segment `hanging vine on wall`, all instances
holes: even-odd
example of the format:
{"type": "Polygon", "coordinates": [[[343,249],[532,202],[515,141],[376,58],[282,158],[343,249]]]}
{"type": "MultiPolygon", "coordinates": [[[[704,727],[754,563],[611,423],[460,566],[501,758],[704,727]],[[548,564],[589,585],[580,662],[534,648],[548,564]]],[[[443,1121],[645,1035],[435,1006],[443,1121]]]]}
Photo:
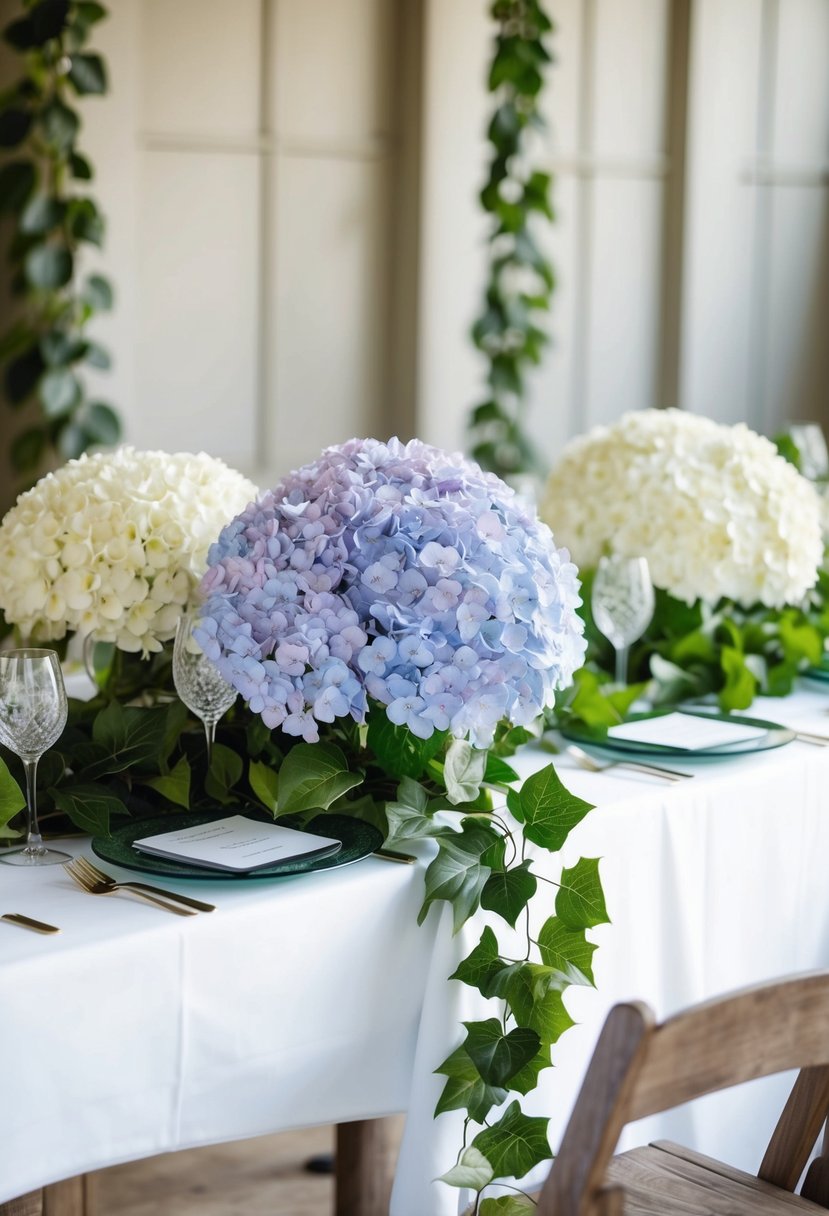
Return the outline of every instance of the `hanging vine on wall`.
{"type": "Polygon", "coordinates": [[[548,337],[538,323],[538,314],[549,309],[554,285],[553,269],[540,247],[535,230],[539,216],[551,221],[550,174],[527,165],[530,136],[545,126],[538,107],[547,65],[552,61],[545,41],[553,26],[538,0],[495,0],[490,11],[498,26],[488,85],[498,102],[487,132],[492,151],[488,179],[481,193],[481,204],[493,221],[489,236],[489,273],[483,309],[472,329],[473,340],[489,361],[487,399],[473,409],[469,428],[473,456],[485,467],[506,478],[522,472],[539,471],[541,462],[524,427],[527,371],[539,362],[548,337]]]}
{"type": "Polygon", "coordinates": [[[92,165],[76,146],[82,120],[71,102],[80,97],[107,92],[106,66],[100,55],[85,49],[91,28],[108,14],[100,4],[84,0],[40,0],[23,4],[23,11],[3,32],[4,40],[22,57],[23,76],[0,95],[0,147],[11,155],[0,169],[0,211],[11,216],[14,226],[9,252],[13,294],[20,300],[19,318],[0,339],[4,396],[13,411],[34,403],[33,420],[16,436],[10,451],[12,466],[25,481],[45,461],[74,458],[94,444],[111,444],[120,437],[120,419],[108,403],[88,400],[82,373],[84,366],[101,369],[111,366],[108,351],[87,336],[87,324],[98,313],[112,308],[112,287],[101,274],[80,275],[83,245],[102,246],[104,223],[97,204],[81,186],[93,177],[92,165]]]}

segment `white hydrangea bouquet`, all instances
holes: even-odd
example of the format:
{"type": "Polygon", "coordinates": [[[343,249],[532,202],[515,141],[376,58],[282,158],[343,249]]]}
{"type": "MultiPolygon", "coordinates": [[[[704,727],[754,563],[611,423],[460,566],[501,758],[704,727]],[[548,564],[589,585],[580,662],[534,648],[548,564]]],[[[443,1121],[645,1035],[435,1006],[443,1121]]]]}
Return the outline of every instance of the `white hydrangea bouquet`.
{"type": "MultiPolygon", "coordinates": [[[[549,478],[540,509],[543,518],[556,520],[556,535],[588,578],[603,553],[646,557],[657,593],[657,608],[651,627],[632,658],[638,678],[657,677],[662,699],[717,690],[723,708],[745,708],[758,690],[780,693],[788,691],[799,668],[819,661],[829,624],[815,595],[823,554],[820,499],[812,487],[777,451],[774,445],[742,424],[728,427],[691,413],[672,409],[631,412],[609,427],[599,427],[569,443],[549,478]]],[[[592,656],[601,662],[607,655],[592,628],[592,656]]]]}

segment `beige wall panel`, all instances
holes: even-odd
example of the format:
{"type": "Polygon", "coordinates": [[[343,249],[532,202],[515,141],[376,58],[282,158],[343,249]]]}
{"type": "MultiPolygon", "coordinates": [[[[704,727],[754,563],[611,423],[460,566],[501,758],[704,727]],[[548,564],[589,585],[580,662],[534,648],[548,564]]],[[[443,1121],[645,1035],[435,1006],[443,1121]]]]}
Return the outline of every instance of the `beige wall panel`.
{"type": "Polygon", "coordinates": [[[776,102],[773,143],[775,159],[788,167],[822,167],[825,171],[829,162],[829,2],[825,0],[779,0],[779,27],[776,66],[776,102]]]}
{"type": "Polygon", "coordinates": [[[724,422],[756,420],[756,394],[753,383],[753,332],[752,301],[755,289],[755,193],[742,176],[756,148],[762,0],[696,0],[693,10],[691,58],[685,238],[682,309],[683,325],[680,371],[680,404],[724,422]]]}
{"type": "Polygon", "coordinates": [[[316,456],[323,447],[354,436],[382,431],[382,403],[387,345],[386,270],[386,171],[383,165],[279,157],[276,166],[275,200],[276,230],[271,333],[267,336],[271,391],[268,416],[268,472],[277,475],[316,456]]]}
{"type": "Polygon", "coordinates": [[[827,339],[827,320],[829,316],[829,197],[824,189],[786,187],[775,190],[773,205],[774,229],[770,253],[769,302],[764,382],[764,415],[770,430],[775,430],[783,420],[818,420],[825,424],[829,418],[829,343],[827,339]]]}
{"type": "Polygon", "coordinates": [[[248,472],[253,466],[256,440],[258,164],[254,157],[167,152],[143,153],[138,249],[137,372],[137,407],[129,430],[139,446],[181,450],[205,450],[248,472]]]}
{"type": "Polygon", "coordinates": [[[664,121],[669,0],[596,0],[594,127],[593,148],[596,154],[612,158],[657,156],[664,152],[665,126],[664,121]]]}
{"type": "Polygon", "coordinates": [[[557,0],[552,13],[555,23],[551,44],[554,62],[548,77],[549,83],[542,97],[542,110],[549,125],[545,143],[554,155],[571,156],[576,152],[579,142],[579,119],[581,76],[580,71],[581,40],[583,35],[584,0],[557,0]]]}
{"type": "Polygon", "coordinates": [[[141,0],[143,23],[141,46],[142,127],[153,134],[189,134],[213,137],[256,133],[259,111],[259,68],[260,0],[141,0]]]}
{"type": "Polygon", "coordinates": [[[587,342],[586,417],[578,420],[578,427],[614,421],[623,411],[656,406],[656,385],[660,331],[660,281],[662,184],[656,181],[596,181],[593,211],[593,251],[590,266],[587,342]]]}
{"type": "Polygon", "coordinates": [[[392,48],[393,0],[263,0],[273,5],[274,48],[279,64],[273,76],[273,106],[271,120],[281,138],[291,141],[343,141],[360,143],[389,131],[392,48]]]}

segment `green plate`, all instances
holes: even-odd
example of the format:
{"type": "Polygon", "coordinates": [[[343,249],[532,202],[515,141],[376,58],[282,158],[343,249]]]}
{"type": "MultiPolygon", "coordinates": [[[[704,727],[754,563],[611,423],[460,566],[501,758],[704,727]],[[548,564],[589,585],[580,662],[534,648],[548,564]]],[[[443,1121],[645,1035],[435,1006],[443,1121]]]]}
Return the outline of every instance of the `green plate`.
{"type": "Polygon", "coordinates": [[[807,678],[821,682],[829,682],[829,656],[819,665],[808,668],[801,674],[807,678]]]}
{"type": "Polygon", "coordinates": [[[570,741],[593,746],[616,752],[643,755],[682,757],[689,759],[700,757],[722,757],[757,752],[779,747],[791,742],[797,735],[794,731],[773,722],[735,714],[701,713],[670,707],[661,711],[629,715],[624,721],[631,722],[659,717],[672,712],[686,713],[690,716],[703,717],[763,729],[764,735],[735,743],[700,749],[685,749],[669,745],[653,744],[616,738],[607,735],[607,726],[589,726],[579,723],[569,723],[559,728],[561,734],[570,741]]]}
{"type": "MultiPolygon", "coordinates": [[[[133,841],[145,836],[202,825],[228,814],[227,810],[210,812],[171,814],[133,821],[114,830],[110,837],[94,837],[91,843],[93,851],[99,858],[131,870],[178,879],[223,880],[260,880],[328,870],[355,862],[373,853],[382,843],[382,834],[376,827],[363,821],[342,815],[320,815],[303,826],[301,817],[289,816],[278,820],[283,826],[300,828],[341,841],[342,847],[336,855],[320,858],[296,858],[244,873],[222,871],[143,854],[133,848],[133,841]]],[[[263,822],[274,822],[270,817],[261,816],[263,822]]],[[[248,818],[259,819],[255,814],[248,818]]]]}

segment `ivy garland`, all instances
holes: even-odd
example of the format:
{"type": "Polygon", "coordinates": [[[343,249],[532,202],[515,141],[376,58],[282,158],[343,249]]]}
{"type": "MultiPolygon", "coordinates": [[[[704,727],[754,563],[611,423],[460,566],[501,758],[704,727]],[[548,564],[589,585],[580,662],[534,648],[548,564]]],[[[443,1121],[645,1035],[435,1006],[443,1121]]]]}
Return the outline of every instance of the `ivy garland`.
{"type": "Polygon", "coordinates": [[[88,401],[80,371],[84,365],[105,370],[110,366],[109,352],[86,336],[86,326],[96,313],[112,308],[112,287],[107,279],[96,273],[79,282],[78,265],[82,245],[101,246],[105,224],[95,201],[75,186],[93,178],[92,165],[76,146],[82,120],[70,100],[107,92],[106,67],[100,55],[84,49],[92,27],[107,15],[104,7],[91,0],[27,0],[23,13],[3,30],[4,40],[23,57],[23,76],[0,96],[0,148],[14,151],[0,171],[0,210],[14,217],[15,229],[9,250],[13,291],[23,302],[23,317],[0,338],[0,362],[4,367],[4,389],[8,404],[16,411],[34,399],[38,413],[36,420],[16,437],[11,448],[12,465],[19,474],[30,476],[52,452],[65,459],[76,457],[92,445],[116,443],[121,431],[118,416],[106,402],[88,401]]]}
{"type": "Polygon", "coordinates": [[[546,36],[554,29],[539,0],[495,0],[490,11],[498,26],[488,87],[498,100],[487,132],[492,151],[488,177],[480,196],[482,207],[493,220],[489,236],[489,273],[483,309],[472,329],[474,344],[487,357],[489,395],[471,411],[470,426],[471,453],[481,465],[507,479],[519,473],[541,471],[542,462],[524,427],[527,370],[538,363],[549,338],[537,322],[538,314],[549,309],[554,286],[553,268],[541,250],[533,229],[538,216],[553,220],[554,214],[550,199],[551,174],[527,166],[531,134],[545,129],[539,106],[546,66],[551,62],[546,36]]]}

